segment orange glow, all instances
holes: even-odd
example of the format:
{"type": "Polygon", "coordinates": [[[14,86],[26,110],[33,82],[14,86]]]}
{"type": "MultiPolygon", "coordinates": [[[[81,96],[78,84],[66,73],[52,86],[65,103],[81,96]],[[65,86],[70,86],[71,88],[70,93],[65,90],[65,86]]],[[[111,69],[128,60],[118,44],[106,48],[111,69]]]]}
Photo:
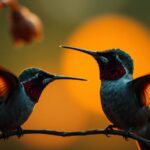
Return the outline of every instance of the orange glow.
{"type": "MultiPolygon", "coordinates": [[[[77,81],[68,81],[70,80],[60,81],[60,80],[53,83],[52,83],[45,89],[39,101],[30,118],[25,124],[22,128],[39,129],[46,129],[55,130],[70,131],[83,129],[86,127],[87,121],[88,116],[87,115],[82,108],[79,107],[70,100],[71,98],[68,93],[66,94],[65,95],[66,91],[64,89],[63,84],[67,83],[68,82],[79,82],[77,81]]],[[[78,139],[78,137],[68,138],[64,138],[56,136],[46,135],[38,135],[40,136],[34,135],[26,135],[21,138],[21,142],[22,142],[32,147],[32,146],[38,148],[46,148],[44,149],[51,148],[49,149],[57,148],[61,148],[73,143],[74,142],[78,139]]]]}
{"type": "Polygon", "coordinates": [[[144,105],[149,106],[150,104],[150,85],[149,83],[146,87],[145,91],[144,92],[146,100],[146,103],[145,101],[146,104],[144,105]]]}
{"type": "Polygon", "coordinates": [[[3,97],[8,95],[8,90],[9,92],[8,86],[5,80],[1,77],[0,78],[0,97],[3,97]]]}
{"type": "MultiPolygon", "coordinates": [[[[87,49],[92,50],[103,50],[113,48],[119,48],[124,50],[130,54],[134,60],[135,65],[135,69],[134,74],[136,77],[145,74],[149,72],[150,56],[149,49],[150,51],[150,37],[147,29],[141,24],[136,21],[121,15],[107,15],[105,16],[100,16],[96,18],[90,20],[84,24],[79,27],[72,35],[65,44],[73,46],[87,49]]],[[[62,70],[63,74],[70,74],[76,76],[82,77],[88,79],[87,83],[79,85],[74,85],[74,83],[70,83],[66,84],[66,87],[71,94],[73,98],[82,106],[94,112],[100,111],[99,85],[100,84],[99,77],[99,70],[95,60],[92,57],[82,53],[69,50],[63,50],[62,61],[62,70]]]]}

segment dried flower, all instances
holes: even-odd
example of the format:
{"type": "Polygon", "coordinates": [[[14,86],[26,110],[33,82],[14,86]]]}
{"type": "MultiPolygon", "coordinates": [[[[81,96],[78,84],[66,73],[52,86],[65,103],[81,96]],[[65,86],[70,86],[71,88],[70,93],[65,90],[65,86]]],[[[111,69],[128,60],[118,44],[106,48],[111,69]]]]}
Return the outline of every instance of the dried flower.
{"type": "Polygon", "coordinates": [[[32,40],[37,39],[41,39],[42,35],[42,23],[38,16],[33,13],[28,9],[25,7],[23,7],[19,6],[19,9],[11,11],[10,22],[10,31],[16,45],[17,44],[21,42],[30,43],[32,40]]]}
{"type": "Polygon", "coordinates": [[[1,0],[0,3],[0,8],[5,8],[3,7],[9,6],[11,10],[10,19],[10,32],[14,41],[14,42],[16,45],[23,42],[28,43],[29,43],[35,39],[41,39],[42,35],[43,28],[42,23],[40,19],[37,15],[33,13],[27,8],[20,5],[19,5],[17,0],[1,0]]]}
{"type": "Polygon", "coordinates": [[[6,2],[4,1],[0,1],[0,9],[1,9],[7,6],[6,2]]]}

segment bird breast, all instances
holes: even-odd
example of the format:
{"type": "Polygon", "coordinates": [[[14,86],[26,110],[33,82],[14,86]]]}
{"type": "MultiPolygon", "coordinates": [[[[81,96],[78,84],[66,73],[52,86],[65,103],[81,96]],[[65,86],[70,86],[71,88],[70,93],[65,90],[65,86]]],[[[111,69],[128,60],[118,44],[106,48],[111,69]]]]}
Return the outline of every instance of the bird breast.
{"type": "Polygon", "coordinates": [[[101,102],[103,110],[108,119],[117,127],[121,129],[129,129],[130,127],[134,127],[136,128],[145,122],[145,116],[146,111],[141,108],[135,95],[128,85],[128,81],[126,80],[124,80],[120,79],[122,80],[112,81],[102,81],[100,95],[101,93],[101,102]]]}

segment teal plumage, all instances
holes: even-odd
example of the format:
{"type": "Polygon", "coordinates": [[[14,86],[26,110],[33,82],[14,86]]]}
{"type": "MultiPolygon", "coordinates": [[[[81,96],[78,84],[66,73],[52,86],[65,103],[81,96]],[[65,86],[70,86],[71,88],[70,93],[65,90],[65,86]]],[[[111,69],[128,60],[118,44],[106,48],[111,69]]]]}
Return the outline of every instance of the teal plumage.
{"type": "Polygon", "coordinates": [[[28,80],[32,78],[38,73],[41,71],[40,69],[36,68],[28,68],[24,70],[23,70],[21,74],[18,76],[20,77],[18,77],[20,82],[23,82],[28,80]]]}

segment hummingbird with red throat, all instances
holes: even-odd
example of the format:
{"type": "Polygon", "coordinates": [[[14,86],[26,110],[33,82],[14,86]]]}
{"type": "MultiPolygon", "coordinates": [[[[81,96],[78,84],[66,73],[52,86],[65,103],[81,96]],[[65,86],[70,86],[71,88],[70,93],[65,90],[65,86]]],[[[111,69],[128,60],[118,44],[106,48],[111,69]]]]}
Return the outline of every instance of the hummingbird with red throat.
{"type": "MultiPolygon", "coordinates": [[[[60,47],[79,51],[91,55],[96,61],[99,67],[100,73],[100,78],[101,82],[100,93],[102,107],[105,114],[108,119],[113,125],[110,127],[115,127],[127,131],[131,131],[145,138],[150,140],[150,106],[149,108],[150,102],[150,74],[149,74],[133,79],[133,73],[134,65],[131,56],[124,51],[120,49],[111,49],[103,51],[91,51],[79,48],[68,46],[62,46],[60,47]]],[[[150,145],[138,142],[141,150],[150,150],[150,145]]]]}
{"type": "Polygon", "coordinates": [[[65,76],[61,76],[50,74],[49,73],[37,68],[30,68],[26,69],[21,73],[19,77],[15,76],[14,74],[2,67],[0,67],[0,130],[2,133],[4,138],[6,138],[9,136],[8,133],[11,130],[17,130],[18,136],[22,136],[22,132],[21,125],[28,119],[32,112],[34,107],[38,102],[41,94],[45,87],[50,83],[56,80],[64,79],[77,80],[86,81],[85,79],[73,77],[65,76]]]}

